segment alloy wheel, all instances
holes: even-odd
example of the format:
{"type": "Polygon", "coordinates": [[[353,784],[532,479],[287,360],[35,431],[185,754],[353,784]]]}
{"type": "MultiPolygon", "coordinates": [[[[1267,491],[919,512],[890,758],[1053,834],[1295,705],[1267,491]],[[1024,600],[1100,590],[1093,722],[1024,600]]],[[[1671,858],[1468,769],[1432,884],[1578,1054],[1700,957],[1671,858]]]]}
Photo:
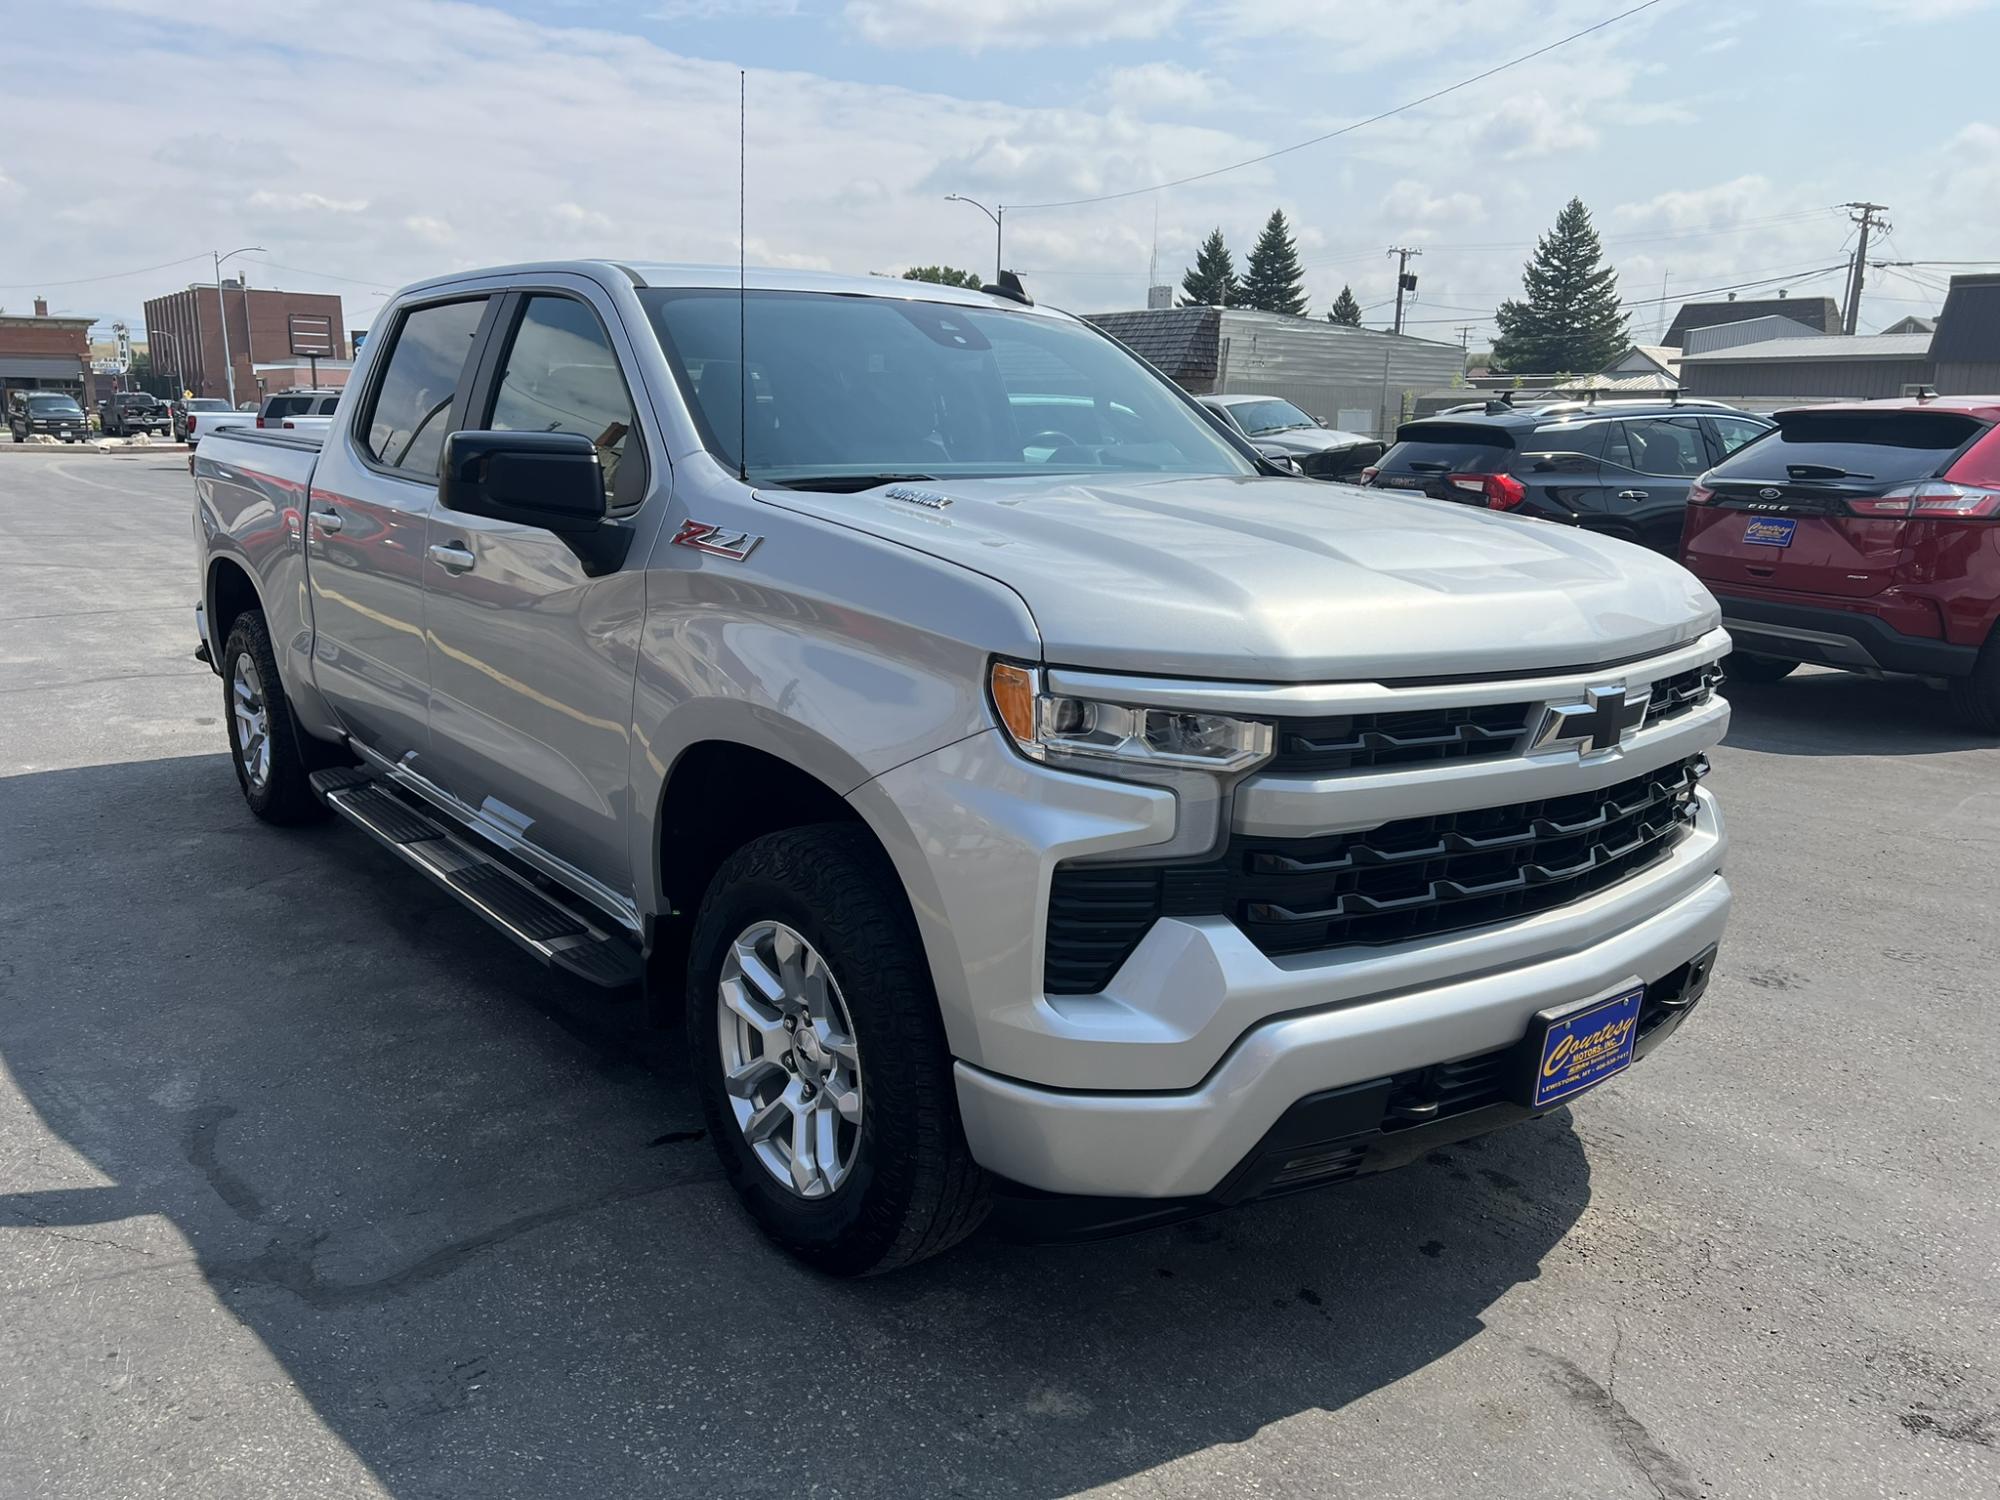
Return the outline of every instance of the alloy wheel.
{"type": "Polygon", "coordinates": [[[780,922],[762,921],[747,927],[731,944],[724,958],[717,995],[717,1021],[724,1086],[733,1117],[755,1156],[772,1178],[798,1197],[818,1200],[834,1193],[851,1174],[858,1152],[863,1114],[863,1095],[855,1030],[837,982],[821,955],[798,932],[780,922]]]}
{"type": "Polygon", "coordinates": [[[261,790],[270,778],[271,762],[269,705],[256,663],[248,652],[238,654],[232,670],[231,687],[231,707],[235,722],[238,760],[247,781],[254,790],[261,790]]]}

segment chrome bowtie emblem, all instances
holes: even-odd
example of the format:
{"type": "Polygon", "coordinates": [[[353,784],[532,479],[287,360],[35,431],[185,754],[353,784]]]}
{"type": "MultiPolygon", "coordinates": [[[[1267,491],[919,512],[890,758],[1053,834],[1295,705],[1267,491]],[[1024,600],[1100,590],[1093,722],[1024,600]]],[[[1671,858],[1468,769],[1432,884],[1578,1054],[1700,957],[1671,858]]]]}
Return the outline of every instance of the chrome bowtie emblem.
{"type": "Polygon", "coordinates": [[[1586,757],[1606,753],[1617,748],[1628,733],[1642,725],[1650,695],[1649,686],[1630,691],[1622,684],[1587,689],[1582,702],[1552,704],[1548,707],[1532,747],[1535,751],[1575,747],[1586,757]]]}

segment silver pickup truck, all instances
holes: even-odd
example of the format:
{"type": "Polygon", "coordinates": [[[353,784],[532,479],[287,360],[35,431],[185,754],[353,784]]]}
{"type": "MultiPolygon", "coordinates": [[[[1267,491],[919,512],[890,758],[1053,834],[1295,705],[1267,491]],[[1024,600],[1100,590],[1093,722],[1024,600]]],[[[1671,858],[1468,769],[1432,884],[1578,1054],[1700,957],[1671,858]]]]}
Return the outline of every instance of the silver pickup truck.
{"type": "Polygon", "coordinates": [[[406,289],[385,309],[323,442],[231,429],[207,437],[195,462],[200,648],[221,676],[238,782],[255,814],[282,824],[330,807],[547,964],[589,985],[639,987],[680,1024],[720,1158],[749,1210],[783,1246],[844,1275],[886,1270],[950,1246],[995,1207],[1044,1238],[1127,1229],[1387,1168],[1443,1144],[1554,1109],[1658,1047],[1702,998],[1728,909],[1722,821],[1702,779],[1729,712],[1716,690],[1726,640],[1713,599],[1679,566],[1618,541],[1452,505],[1282,476],[1155,371],[1083,321],[1031,304],[1012,277],[981,293],[906,281],[708,270],[584,261],[463,273],[406,289]]]}

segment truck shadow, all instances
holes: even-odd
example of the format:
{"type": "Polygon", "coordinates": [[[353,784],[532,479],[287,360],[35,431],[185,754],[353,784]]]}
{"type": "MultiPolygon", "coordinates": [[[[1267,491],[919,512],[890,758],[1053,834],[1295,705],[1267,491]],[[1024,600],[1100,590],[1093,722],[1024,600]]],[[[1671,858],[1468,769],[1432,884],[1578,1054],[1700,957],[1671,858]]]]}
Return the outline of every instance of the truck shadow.
{"type": "MultiPolygon", "coordinates": [[[[1392,1175],[1124,1240],[1054,1250],[979,1241],[908,1273],[856,1286],[815,1277],[764,1245],[723,1186],[678,1063],[635,1018],[552,979],[402,867],[338,826],[280,833],[253,823],[219,754],[0,779],[0,818],[16,854],[0,868],[0,1060],[52,1138],[14,1160],[87,1163],[104,1187],[0,1186],[0,1226],[84,1227],[115,1246],[123,1220],[161,1215],[187,1243],[211,1295],[274,1355],[321,1420],[391,1494],[1063,1495],[1146,1471],[1307,1411],[1338,1409],[1439,1359],[1479,1332],[1486,1309],[1538,1270],[1590,1201],[1590,1168],[1563,1112],[1392,1175]]],[[[199,1438],[218,1460],[252,1440],[219,1411],[199,1438]]],[[[129,1348],[182,1337],[162,1312],[160,1327],[122,1326],[129,1348]]],[[[209,1328],[215,1359],[229,1358],[237,1336],[209,1328]]]]}
{"type": "Polygon", "coordinates": [[[1967,729],[1955,714],[1946,693],[1912,678],[1870,678],[1849,673],[1806,667],[1775,683],[1728,682],[1723,690],[1732,707],[1732,721],[1725,745],[1769,753],[1806,756],[1917,755],[1993,747],[1996,738],[1967,729]]]}

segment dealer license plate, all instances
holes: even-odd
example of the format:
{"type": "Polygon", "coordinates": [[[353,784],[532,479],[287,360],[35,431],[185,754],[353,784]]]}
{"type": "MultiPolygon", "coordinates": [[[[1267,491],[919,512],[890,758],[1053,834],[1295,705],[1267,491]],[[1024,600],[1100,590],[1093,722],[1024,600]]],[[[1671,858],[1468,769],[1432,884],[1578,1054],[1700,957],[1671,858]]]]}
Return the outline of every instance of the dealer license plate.
{"type": "Polygon", "coordinates": [[[1566,1012],[1547,1013],[1533,1082],[1532,1105],[1542,1109],[1583,1091],[1626,1069],[1633,1060],[1639,1017],[1644,998],[1643,984],[1609,999],[1566,1012]]]}
{"type": "Polygon", "coordinates": [[[1797,524],[1796,520],[1787,518],[1777,519],[1755,518],[1746,523],[1743,539],[1746,543],[1784,547],[1789,546],[1793,539],[1797,524]]]}

